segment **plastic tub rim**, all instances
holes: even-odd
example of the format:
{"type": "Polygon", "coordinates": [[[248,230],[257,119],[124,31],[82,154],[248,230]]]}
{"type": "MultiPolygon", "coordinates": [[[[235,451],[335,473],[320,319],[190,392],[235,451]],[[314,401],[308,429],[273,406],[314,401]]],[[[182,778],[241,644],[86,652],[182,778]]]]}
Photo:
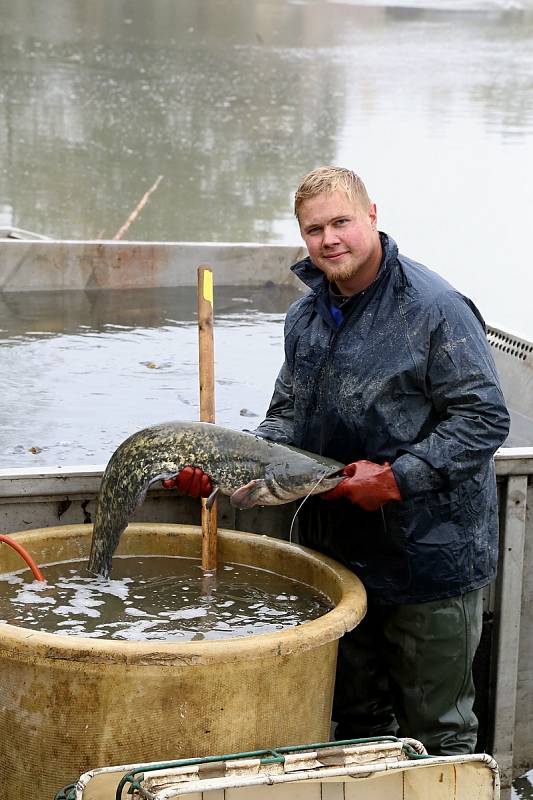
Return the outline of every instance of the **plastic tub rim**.
{"type": "MultiPolygon", "coordinates": [[[[36,631],[7,623],[0,623],[0,651],[6,648],[31,651],[34,657],[75,660],[86,663],[95,663],[99,661],[138,664],[180,663],[189,664],[264,658],[286,655],[335,641],[358,624],[366,613],[366,594],[360,579],[347,568],[330,558],[302,546],[264,535],[219,528],[218,534],[222,539],[242,541],[258,540],[265,546],[285,550],[293,555],[299,553],[305,558],[313,560],[323,569],[329,571],[339,586],[342,597],[332,610],[314,620],[277,632],[205,641],[128,641],[71,636],[63,634],[36,631]]],[[[40,538],[44,535],[65,538],[77,533],[89,534],[93,527],[87,523],[36,529],[10,534],[28,544],[35,538],[40,538]]],[[[201,535],[201,529],[196,525],[173,524],[152,522],[129,524],[128,531],[141,533],[156,529],[163,534],[190,534],[201,535]]]]}

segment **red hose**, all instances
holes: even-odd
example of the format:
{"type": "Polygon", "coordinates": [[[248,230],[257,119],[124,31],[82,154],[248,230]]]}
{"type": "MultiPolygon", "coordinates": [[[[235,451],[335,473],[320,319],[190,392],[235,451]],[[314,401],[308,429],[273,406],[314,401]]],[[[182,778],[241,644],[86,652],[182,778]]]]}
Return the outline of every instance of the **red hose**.
{"type": "Polygon", "coordinates": [[[3,542],[10,546],[21,555],[31,570],[34,576],[37,581],[43,581],[45,580],[41,572],[35,562],[26,550],[18,543],[15,540],[8,536],[0,534],[0,542],[3,542]]]}

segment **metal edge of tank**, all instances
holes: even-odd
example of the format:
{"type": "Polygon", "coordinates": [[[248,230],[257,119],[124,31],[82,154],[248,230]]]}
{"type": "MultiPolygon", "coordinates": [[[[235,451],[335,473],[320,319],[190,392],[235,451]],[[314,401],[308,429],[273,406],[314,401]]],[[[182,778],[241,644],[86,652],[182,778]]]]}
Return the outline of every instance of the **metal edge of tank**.
{"type": "MultiPolygon", "coordinates": [[[[0,651],[15,650],[20,654],[31,651],[32,660],[54,658],[96,663],[100,661],[133,664],[207,664],[215,661],[219,663],[286,655],[310,649],[337,639],[357,625],[366,613],[366,593],[360,580],[349,570],[334,560],[306,548],[264,535],[220,529],[218,542],[220,560],[226,558],[253,566],[277,571],[308,583],[328,595],[336,605],[331,611],[316,619],[280,632],[201,642],[127,642],[39,632],[0,622],[0,651]],[[304,576],[297,568],[305,565],[304,576]]],[[[37,529],[12,534],[42,564],[88,556],[92,525],[79,524],[37,529]],[[42,540],[49,546],[39,551],[42,540]]],[[[151,523],[129,525],[122,537],[117,553],[138,552],[138,543],[156,538],[168,545],[167,552],[199,558],[201,543],[201,528],[190,525],[151,523]],[[177,538],[186,552],[176,552],[175,543],[177,538]]],[[[20,568],[7,553],[8,570],[20,568]]]]}

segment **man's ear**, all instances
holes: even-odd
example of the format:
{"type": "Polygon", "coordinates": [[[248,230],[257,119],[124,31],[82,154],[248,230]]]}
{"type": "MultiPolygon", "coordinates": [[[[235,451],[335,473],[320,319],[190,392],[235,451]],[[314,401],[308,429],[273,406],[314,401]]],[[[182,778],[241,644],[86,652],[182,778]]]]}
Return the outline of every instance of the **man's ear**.
{"type": "Polygon", "coordinates": [[[369,211],[369,217],[371,222],[371,226],[372,230],[377,230],[377,207],[375,203],[371,203],[369,211]]]}

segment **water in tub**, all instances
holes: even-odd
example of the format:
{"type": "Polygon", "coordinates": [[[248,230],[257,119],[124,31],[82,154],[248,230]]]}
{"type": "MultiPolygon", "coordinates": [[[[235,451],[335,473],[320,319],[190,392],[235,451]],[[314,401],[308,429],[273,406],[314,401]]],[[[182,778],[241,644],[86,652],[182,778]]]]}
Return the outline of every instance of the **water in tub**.
{"type": "Polygon", "coordinates": [[[46,582],[31,581],[31,574],[26,570],[0,575],[0,621],[36,631],[87,637],[137,641],[148,640],[182,641],[226,638],[276,632],[316,618],[330,611],[333,605],[326,596],[302,582],[266,570],[230,563],[219,565],[216,576],[205,578],[199,561],[190,558],[163,556],[114,556],[112,579],[95,578],[86,571],[86,561],[70,561],[41,566],[46,582]]]}

